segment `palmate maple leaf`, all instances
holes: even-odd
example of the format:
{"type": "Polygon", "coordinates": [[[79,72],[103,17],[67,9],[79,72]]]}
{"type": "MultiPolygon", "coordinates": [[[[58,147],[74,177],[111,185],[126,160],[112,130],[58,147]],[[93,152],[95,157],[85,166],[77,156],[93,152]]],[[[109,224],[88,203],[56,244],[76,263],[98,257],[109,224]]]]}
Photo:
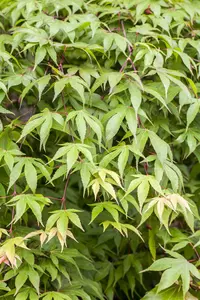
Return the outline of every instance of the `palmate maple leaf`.
{"type": "Polygon", "coordinates": [[[169,233],[170,217],[172,213],[178,215],[179,213],[183,214],[188,225],[191,229],[193,232],[194,228],[193,219],[194,219],[192,210],[191,209],[188,201],[178,194],[173,193],[175,194],[170,194],[159,197],[155,197],[151,199],[149,199],[147,204],[144,207],[142,213],[142,217],[140,225],[148,218],[150,214],[154,211],[160,222],[160,223],[164,225],[169,233]]]}
{"type": "Polygon", "coordinates": [[[176,252],[165,250],[166,254],[167,253],[174,258],[170,258],[168,257],[162,258],[154,262],[150,267],[143,271],[141,272],[148,271],[164,271],[161,277],[161,279],[158,285],[157,293],[158,293],[163,290],[168,288],[181,279],[181,286],[183,291],[184,297],[188,291],[190,287],[190,283],[193,276],[194,277],[200,280],[200,273],[198,269],[191,263],[186,260],[183,256],[176,252]]]}
{"type": "Polygon", "coordinates": [[[0,249],[0,264],[4,263],[12,267],[17,267],[17,259],[21,261],[20,257],[16,254],[16,247],[20,247],[25,249],[29,249],[26,246],[22,237],[15,237],[17,238],[12,238],[5,241],[0,249]]]}

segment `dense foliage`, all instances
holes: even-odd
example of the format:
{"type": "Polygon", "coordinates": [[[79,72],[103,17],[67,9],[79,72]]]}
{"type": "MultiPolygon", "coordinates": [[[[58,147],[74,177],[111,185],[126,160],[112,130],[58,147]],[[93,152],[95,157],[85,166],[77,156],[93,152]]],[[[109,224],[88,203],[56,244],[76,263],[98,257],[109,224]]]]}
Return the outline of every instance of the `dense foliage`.
{"type": "Polygon", "coordinates": [[[200,299],[200,226],[198,209],[200,204],[199,194],[200,188],[200,102],[199,98],[200,88],[200,2],[196,0],[89,0],[0,0],[0,67],[1,71],[0,86],[0,238],[0,299],[33,300],[123,299],[164,300],[200,299]]]}

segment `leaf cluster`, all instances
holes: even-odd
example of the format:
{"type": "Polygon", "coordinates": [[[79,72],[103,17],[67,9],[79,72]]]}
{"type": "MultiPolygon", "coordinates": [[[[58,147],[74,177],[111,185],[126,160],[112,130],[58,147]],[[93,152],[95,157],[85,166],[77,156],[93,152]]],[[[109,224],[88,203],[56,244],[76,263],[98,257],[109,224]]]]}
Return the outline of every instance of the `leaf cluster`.
{"type": "Polygon", "coordinates": [[[0,298],[7,300],[81,300],[109,299],[179,300],[200,299],[200,220],[199,216],[200,140],[200,86],[199,82],[200,74],[200,2],[196,0],[56,0],[1,0],[0,5],[0,211],[0,298]]]}

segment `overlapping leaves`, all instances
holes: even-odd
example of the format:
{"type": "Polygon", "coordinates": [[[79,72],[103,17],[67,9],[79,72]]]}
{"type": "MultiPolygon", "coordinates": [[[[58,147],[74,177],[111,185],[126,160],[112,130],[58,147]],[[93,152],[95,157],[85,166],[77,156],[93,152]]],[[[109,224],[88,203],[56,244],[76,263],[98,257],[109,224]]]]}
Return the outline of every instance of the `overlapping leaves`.
{"type": "Polygon", "coordinates": [[[2,0],[0,4],[0,105],[0,187],[1,229],[0,262],[2,266],[0,280],[0,297],[7,299],[47,300],[108,299],[199,299],[199,292],[199,166],[200,158],[199,145],[200,73],[199,54],[199,22],[200,8],[199,1],[157,1],[149,0],[119,1],[104,0],[100,1],[2,0]],[[175,252],[166,250],[173,258],[165,258],[161,244],[175,252]],[[155,278],[151,279],[149,273],[139,273],[143,269],[157,272],[155,278]]]}

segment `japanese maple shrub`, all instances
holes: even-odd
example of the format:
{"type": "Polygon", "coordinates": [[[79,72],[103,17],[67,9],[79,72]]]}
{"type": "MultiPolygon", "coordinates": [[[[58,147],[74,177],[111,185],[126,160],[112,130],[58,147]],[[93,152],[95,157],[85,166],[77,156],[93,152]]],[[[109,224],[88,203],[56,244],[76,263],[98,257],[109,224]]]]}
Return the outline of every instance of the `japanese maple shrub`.
{"type": "Polygon", "coordinates": [[[12,0],[1,0],[0,7],[0,194],[0,299],[11,300],[79,300],[127,300],[179,300],[200,299],[200,224],[199,220],[200,192],[200,82],[200,0],[12,0]]]}

